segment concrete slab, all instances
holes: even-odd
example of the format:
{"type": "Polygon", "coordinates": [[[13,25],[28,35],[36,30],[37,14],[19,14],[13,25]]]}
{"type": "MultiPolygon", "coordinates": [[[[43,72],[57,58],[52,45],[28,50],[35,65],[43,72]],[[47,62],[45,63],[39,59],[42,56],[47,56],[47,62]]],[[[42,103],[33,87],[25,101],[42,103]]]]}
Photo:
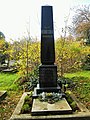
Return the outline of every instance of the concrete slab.
{"type": "Polygon", "coordinates": [[[41,115],[54,114],[67,114],[72,113],[72,110],[65,98],[63,98],[57,102],[53,104],[51,104],[47,102],[42,102],[38,99],[34,99],[33,102],[31,113],[33,115],[41,115]]]}

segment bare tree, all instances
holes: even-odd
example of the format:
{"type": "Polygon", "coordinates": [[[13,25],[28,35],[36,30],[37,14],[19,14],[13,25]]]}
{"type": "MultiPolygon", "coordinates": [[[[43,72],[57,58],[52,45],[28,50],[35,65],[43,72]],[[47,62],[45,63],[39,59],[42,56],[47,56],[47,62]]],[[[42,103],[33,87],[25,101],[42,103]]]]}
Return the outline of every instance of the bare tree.
{"type": "Polygon", "coordinates": [[[76,8],[72,9],[75,10],[75,15],[73,17],[73,28],[72,26],[73,31],[76,36],[77,37],[81,39],[81,38],[85,39],[89,39],[90,31],[90,5],[86,6],[84,6],[80,7],[80,6],[76,8]]]}

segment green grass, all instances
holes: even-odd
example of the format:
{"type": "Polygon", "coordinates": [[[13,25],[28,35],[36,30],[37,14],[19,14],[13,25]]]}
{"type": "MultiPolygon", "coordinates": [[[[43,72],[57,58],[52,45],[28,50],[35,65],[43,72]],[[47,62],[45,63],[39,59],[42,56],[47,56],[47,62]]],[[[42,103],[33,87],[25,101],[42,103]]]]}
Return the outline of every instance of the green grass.
{"type": "Polygon", "coordinates": [[[65,77],[70,78],[75,84],[74,88],[72,89],[73,93],[77,94],[76,95],[80,100],[81,101],[86,104],[87,108],[89,108],[90,110],[90,71],[79,71],[81,72],[71,73],[65,74],[65,77]]]}
{"type": "Polygon", "coordinates": [[[78,71],[80,72],[70,73],[65,74],[65,77],[71,78],[74,77],[82,77],[90,79],[90,71],[78,71]]]}
{"type": "Polygon", "coordinates": [[[18,88],[18,84],[13,82],[16,81],[20,76],[19,75],[15,73],[16,74],[9,74],[11,73],[6,74],[4,73],[0,73],[0,90],[17,90],[18,88]]]}
{"type": "Polygon", "coordinates": [[[0,91],[4,90],[7,91],[7,98],[6,96],[7,99],[2,100],[2,102],[0,104],[0,118],[4,119],[3,118],[6,120],[10,118],[12,114],[12,113],[14,110],[23,92],[20,87],[22,86],[19,86],[18,82],[14,82],[17,81],[20,76],[21,75],[19,75],[16,73],[10,73],[6,74],[4,73],[0,73],[0,91]]]}

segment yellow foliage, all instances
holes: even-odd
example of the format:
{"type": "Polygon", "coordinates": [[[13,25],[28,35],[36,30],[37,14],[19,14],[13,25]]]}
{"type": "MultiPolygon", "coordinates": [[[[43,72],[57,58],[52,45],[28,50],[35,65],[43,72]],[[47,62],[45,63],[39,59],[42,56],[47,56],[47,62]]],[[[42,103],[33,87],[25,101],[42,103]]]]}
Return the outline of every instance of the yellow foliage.
{"type": "Polygon", "coordinates": [[[87,55],[90,53],[90,47],[88,46],[84,46],[86,45],[82,44],[82,41],[68,40],[61,38],[60,38],[56,40],[56,62],[58,66],[58,73],[61,77],[63,75],[60,75],[65,73],[63,72],[68,72],[72,70],[76,70],[80,69],[81,65],[82,65],[82,61],[85,57],[87,55]]]}
{"type": "Polygon", "coordinates": [[[28,70],[29,74],[36,66],[40,64],[40,43],[36,41],[32,42],[33,41],[28,41],[25,39],[19,42],[15,41],[12,46],[12,48],[10,52],[11,52],[11,58],[15,60],[18,67],[19,73],[23,75],[26,75],[28,70]]]}
{"type": "MultiPolygon", "coordinates": [[[[55,61],[58,67],[58,73],[60,76],[63,72],[64,75],[64,72],[68,72],[72,70],[76,70],[80,69],[81,65],[82,65],[82,61],[85,57],[86,56],[90,53],[90,48],[89,46],[85,46],[82,41],[77,41],[70,39],[72,38],[68,39],[60,38],[55,41],[55,49],[56,61],[55,61]]],[[[10,44],[6,52],[7,53],[9,54],[10,58],[15,60],[19,71],[22,75],[26,75],[28,69],[28,72],[30,72],[35,69],[35,67],[39,65],[40,63],[40,42],[36,41],[28,41],[25,39],[23,40],[18,42],[16,41],[12,44],[10,44]]]]}

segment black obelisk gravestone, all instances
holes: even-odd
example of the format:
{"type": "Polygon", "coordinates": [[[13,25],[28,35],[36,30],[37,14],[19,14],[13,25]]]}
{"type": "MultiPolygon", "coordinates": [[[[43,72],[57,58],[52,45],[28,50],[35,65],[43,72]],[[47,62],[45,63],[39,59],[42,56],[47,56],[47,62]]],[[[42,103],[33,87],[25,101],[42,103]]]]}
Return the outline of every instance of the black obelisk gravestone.
{"type": "MultiPolygon", "coordinates": [[[[37,85],[37,86],[34,90],[33,99],[34,97],[31,113],[31,115],[45,115],[49,114],[50,119],[52,119],[52,114],[64,114],[72,112],[72,110],[67,103],[66,99],[65,98],[53,104],[53,107],[49,105],[51,104],[47,102],[42,102],[37,98],[40,93],[43,92],[54,92],[58,93],[61,92],[60,86],[59,88],[57,85],[57,67],[58,66],[54,65],[55,59],[55,53],[54,42],[54,38],[53,21],[53,15],[52,6],[42,6],[42,10],[41,25],[41,63],[42,63],[40,67],[39,68],[39,85],[37,85]]],[[[46,119],[48,119],[47,117],[46,119]]],[[[43,97],[44,99],[44,96],[43,97]]]]}
{"type": "Polygon", "coordinates": [[[54,65],[55,59],[55,54],[54,39],[54,35],[53,20],[53,11],[52,6],[42,6],[41,17],[41,61],[42,65],[39,68],[39,84],[40,88],[46,89],[49,88],[47,89],[51,88],[49,89],[56,88],[57,86],[57,67],[58,66],[54,65]]]}

